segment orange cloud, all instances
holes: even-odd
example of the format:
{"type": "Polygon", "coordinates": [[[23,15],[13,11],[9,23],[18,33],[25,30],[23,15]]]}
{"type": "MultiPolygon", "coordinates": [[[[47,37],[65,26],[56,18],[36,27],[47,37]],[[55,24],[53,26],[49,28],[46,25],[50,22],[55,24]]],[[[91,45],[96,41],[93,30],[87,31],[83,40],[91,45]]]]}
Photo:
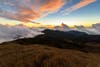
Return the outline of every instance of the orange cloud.
{"type": "Polygon", "coordinates": [[[88,5],[96,1],[97,0],[81,0],[80,2],[71,7],[65,10],[68,12],[70,12],[78,9],[88,5]]]}
{"type": "Polygon", "coordinates": [[[3,4],[0,4],[1,5],[6,7],[10,7],[9,8],[4,8],[0,7],[0,17],[4,17],[10,19],[21,21],[26,22],[28,22],[37,18],[42,17],[45,15],[47,15],[56,11],[60,9],[64,4],[64,1],[66,0],[13,0],[15,1],[7,0],[0,0],[0,2],[3,4]],[[11,10],[8,9],[10,8],[11,10]]]}
{"type": "MultiPolygon", "coordinates": [[[[26,22],[29,22],[37,18],[44,17],[42,16],[47,16],[49,14],[53,13],[57,11],[66,4],[66,2],[70,1],[71,2],[75,0],[13,0],[15,1],[9,0],[0,0],[0,5],[4,6],[2,7],[0,7],[0,17],[2,17],[15,20],[26,22]]],[[[97,0],[80,0],[80,2],[71,7],[70,6],[67,10],[66,8],[66,11],[69,12],[76,10],[85,6],[96,1],[97,0]]]]}
{"type": "Polygon", "coordinates": [[[48,2],[44,4],[42,4],[44,5],[40,7],[40,11],[45,12],[50,12],[48,11],[52,12],[56,11],[63,6],[65,2],[63,1],[65,0],[48,0],[48,2]]]}

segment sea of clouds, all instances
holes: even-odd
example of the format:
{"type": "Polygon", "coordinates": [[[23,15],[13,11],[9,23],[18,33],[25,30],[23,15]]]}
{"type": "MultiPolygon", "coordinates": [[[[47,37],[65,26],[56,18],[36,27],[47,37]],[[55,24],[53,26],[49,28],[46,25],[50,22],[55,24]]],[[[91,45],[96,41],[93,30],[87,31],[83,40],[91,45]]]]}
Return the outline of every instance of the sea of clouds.
{"type": "Polygon", "coordinates": [[[100,35],[100,23],[96,23],[98,24],[94,24],[90,27],[85,27],[81,25],[80,26],[76,26],[73,28],[71,28],[65,24],[61,27],[60,26],[56,26],[54,29],[54,30],[67,31],[73,30],[77,31],[84,32],[90,35],[100,35]]]}
{"type": "Polygon", "coordinates": [[[29,28],[22,25],[12,26],[0,25],[0,44],[2,42],[9,41],[21,38],[28,38],[33,37],[40,34],[44,34],[41,32],[43,29],[37,28],[29,28]]]}
{"type": "MultiPolygon", "coordinates": [[[[0,43],[7,41],[10,41],[15,40],[21,38],[29,38],[34,37],[41,34],[45,34],[40,31],[42,31],[47,28],[33,28],[35,27],[31,28],[27,27],[20,24],[20,25],[13,26],[1,25],[0,26],[0,43]]],[[[93,24],[92,27],[88,28],[87,28],[83,26],[75,26],[75,28],[71,29],[73,28],[70,28],[67,26],[66,25],[62,27],[60,26],[56,26],[58,27],[53,28],[53,30],[66,31],[66,32],[72,30],[80,31],[81,32],[85,32],[90,35],[100,35],[100,23],[96,24],[93,24]]]]}

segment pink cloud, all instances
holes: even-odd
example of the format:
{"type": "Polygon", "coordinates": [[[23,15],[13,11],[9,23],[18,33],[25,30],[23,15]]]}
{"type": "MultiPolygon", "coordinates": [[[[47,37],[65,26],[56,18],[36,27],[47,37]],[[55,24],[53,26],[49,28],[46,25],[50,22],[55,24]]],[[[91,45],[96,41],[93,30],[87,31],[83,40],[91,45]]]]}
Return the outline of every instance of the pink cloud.
{"type": "Polygon", "coordinates": [[[96,1],[97,0],[80,0],[80,2],[76,4],[71,7],[70,7],[67,9],[66,10],[67,12],[71,12],[79,9],[92,3],[96,1]]]}
{"type": "Polygon", "coordinates": [[[37,18],[41,17],[45,15],[47,15],[51,13],[53,13],[58,10],[64,5],[65,1],[66,0],[13,0],[15,1],[7,0],[0,0],[0,2],[1,2],[3,6],[9,7],[13,10],[9,10],[8,8],[1,8],[0,11],[0,16],[3,17],[10,19],[21,21],[26,22],[28,22],[37,18]]]}

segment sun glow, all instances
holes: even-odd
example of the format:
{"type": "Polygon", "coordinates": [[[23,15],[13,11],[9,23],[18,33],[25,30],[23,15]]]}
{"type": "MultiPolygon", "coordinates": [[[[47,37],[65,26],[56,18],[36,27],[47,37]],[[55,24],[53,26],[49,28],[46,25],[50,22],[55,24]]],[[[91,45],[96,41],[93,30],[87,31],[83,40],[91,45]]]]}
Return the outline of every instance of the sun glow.
{"type": "Polygon", "coordinates": [[[27,23],[22,23],[24,26],[29,27],[38,27],[42,24],[36,23],[29,22],[27,23]]]}
{"type": "Polygon", "coordinates": [[[26,23],[18,21],[5,19],[4,18],[0,18],[0,24],[5,25],[14,26],[20,24],[21,24],[27,27],[40,27],[53,28],[55,26],[60,26],[62,22],[70,27],[74,27],[75,25],[80,26],[78,25],[82,25],[86,27],[89,27],[93,24],[95,24],[95,22],[100,22],[98,20],[96,21],[91,21],[83,20],[85,21],[77,19],[76,18],[72,19],[74,18],[68,19],[63,19],[60,21],[55,21],[51,20],[53,21],[41,22],[42,21],[38,22],[40,21],[30,22],[26,22],[26,23]]]}

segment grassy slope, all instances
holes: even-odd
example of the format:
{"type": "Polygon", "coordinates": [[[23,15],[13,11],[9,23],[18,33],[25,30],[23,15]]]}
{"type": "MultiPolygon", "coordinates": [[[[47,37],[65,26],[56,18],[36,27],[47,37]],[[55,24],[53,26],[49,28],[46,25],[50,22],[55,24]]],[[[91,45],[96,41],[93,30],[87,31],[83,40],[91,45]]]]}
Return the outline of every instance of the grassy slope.
{"type": "Polygon", "coordinates": [[[72,50],[66,49],[62,49],[51,47],[50,47],[43,45],[27,45],[11,44],[10,43],[6,44],[0,45],[0,67],[100,67],[100,57],[99,57],[100,55],[98,54],[86,53],[80,52],[82,51],[72,50]]]}

